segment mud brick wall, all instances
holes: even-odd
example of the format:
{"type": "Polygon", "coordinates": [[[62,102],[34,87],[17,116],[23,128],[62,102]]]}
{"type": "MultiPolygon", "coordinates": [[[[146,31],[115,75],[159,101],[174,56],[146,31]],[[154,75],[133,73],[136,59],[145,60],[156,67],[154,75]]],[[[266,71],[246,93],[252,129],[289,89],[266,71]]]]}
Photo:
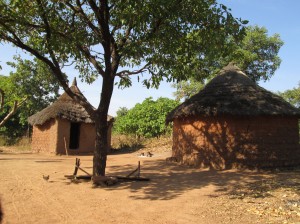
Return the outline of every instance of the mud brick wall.
{"type": "Polygon", "coordinates": [[[58,138],[57,149],[56,148],[57,154],[64,155],[66,154],[66,150],[67,148],[68,152],[70,151],[69,148],[70,130],[70,123],[68,120],[64,119],[59,119],[57,120],[58,124],[58,128],[57,133],[58,138]],[[66,143],[66,148],[65,146],[66,143]]]}
{"type": "MultiPolygon", "coordinates": [[[[70,137],[70,123],[69,121],[64,119],[60,119],[58,122],[58,139],[57,150],[57,154],[66,154],[66,147],[68,151],[68,154],[72,155],[80,154],[93,153],[93,152],[95,148],[95,142],[96,138],[95,125],[93,124],[82,123],[80,124],[79,145],[78,149],[69,149],[70,137]]],[[[111,125],[109,128],[108,140],[109,146],[111,142],[111,125]]]]}
{"type": "Polygon", "coordinates": [[[220,116],[218,117],[210,117],[190,118],[183,120],[175,120],[173,126],[173,156],[177,157],[181,162],[190,165],[204,167],[210,167],[216,169],[225,169],[235,167],[271,167],[300,165],[299,131],[298,124],[298,119],[294,117],[264,116],[256,117],[242,117],[220,116]]]}
{"type": "Polygon", "coordinates": [[[32,142],[31,146],[33,151],[38,152],[45,152],[56,153],[57,137],[57,123],[55,119],[51,119],[44,124],[40,126],[33,126],[32,142]]]}
{"type": "MultiPolygon", "coordinates": [[[[70,121],[63,119],[52,119],[41,126],[33,126],[32,143],[32,149],[37,152],[48,152],[62,155],[66,154],[66,148],[69,155],[92,153],[95,148],[95,141],[96,137],[95,128],[94,124],[80,123],[79,145],[78,149],[69,149],[70,137],[70,121]]],[[[111,134],[112,124],[111,124],[108,131],[108,142],[111,146],[111,134]]],[[[109,147],[109,151],[112,149],[109,147]]]]}

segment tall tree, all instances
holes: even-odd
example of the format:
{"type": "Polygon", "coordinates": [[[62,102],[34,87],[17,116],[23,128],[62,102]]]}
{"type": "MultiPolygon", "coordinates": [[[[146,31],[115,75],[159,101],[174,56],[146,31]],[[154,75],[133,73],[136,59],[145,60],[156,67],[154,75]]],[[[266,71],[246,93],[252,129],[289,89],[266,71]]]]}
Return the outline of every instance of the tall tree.
{"type": "Polygon", "coordinates": [[[59,95],[59,84],[57,80],[51,73],[51,71],[48,66],[35,58],[31,60],[26,59],[24,60],[19,56],[14,57],[14,62],[7,63],[16,71],[10,73],[9,77],[13,85],[13,94],[18,97],[22,98],[26,97],[27,99],[26,103],[22,109],[20,115],[20,120],[23,124],[27,123],[27,117],[41,110],[46,107],[51,103],[55,101],[59,95]]]}
{"type": "Polygon", "coordinates": [[[300,83],[298,87],[299,88],[295,88],[288,90],[287,90],[283,92],[282,92],[277,93],[287,101],[295,106],[295,107],[300,108],[300,83]]]}
{"type": "Polygon", "coordinates": [[[185,79],[191,74],[203,67],[203,58],[213,58],[223,52],[223,46],[229,35],[239,40],[243,33],[243,24],[248,22],[234,18],[229,10],[223,5],[217,4],[215,0],[165,0],[161,1],[153,0],[144,1],[122,0],[50,0],[0,0],[0,40],[11,43],[28,52],[49,66],[52,72],[68,95],[81,104],[95,121],[96,131],[96,144],[93,162],[93,175],[105,175],[105,171],[108,145],[107,138],[107,115],[115,82],[115,77],[119,77],[118,86],[131,86],[131,76],[137,75],[146,87],[157,87],[164,78],[168,81],[185,79]],[[70,90],[62,71],[64,64],[74,62],[75,67],[84,81],[91,82],[101,75],[102,83],[99,105],[96,109],[84,98],[70,90]],[[143,76],[146,71],[150,75],[143,76]],[[198,60],[191,60],[197,56],[198,60]]]}
{"type": "Polygon", "coordinates": [[[0,122],[1,126],[6,128],[0,129],[2,135],[6,135],[11,138],[14,138],[24,134],[27,129],[27,120],[28,116],[46,107],[58,97],[59,86],[57,80],[52,75],[47,65],[36,59],[31,60],[23,60],[18,56],[14,57],[15,61],[8,64],[14,68],[14,72],[12,72],[7,76],[0,76],[0,89],[2,89],[5,94],[5,106],[3,103],[2,111],[0,114],[0,119],[6,122],[0,122]],[[16,109],[22,105],[22,108],[16,109]]]}
{"type": "Polygon", "coordinates": [[[11,86],[11,84],[10,80],[7,79],[9,78],[0,75],[1,84],[0,87],[0,128],[4,126],[9,119],[16,113],[18,108],[24,104],[26,100],[26,98],[22,99],[21,101],[15,100],[11,106],[10,103],[8,103],[4,102],[7,100],[6,93],[7,93],[5,87],[10,86],[11,86]]]}
{"type": "Polygon", "coordinates": [[[253,81],[257,82],[261,80],[267,81],[273,76],[275,72],[280,66],[281,60],[278,54],[283,42],[280,38],[279,34],[275,34],[271,36],[268,36],[267,28],[255,26],[248,26],[246,29],[246,34],[241,42],[237,43],[230,37],[227,42],[227,54],[224,55],[211,63],[211,61],[207,61],[207,67],[199,71],[200,75],[192,77],[188,80],[173,84],[173,87],[177,89],[174,94],[177,99],[186,99],[195,94],[202,88],[207,80],[202,77],[208,77],[208,80],[216,76],[222,67],[226,65],[230,62],[234,62],[237,66],[247,73],[247,74],[253,81]]]}

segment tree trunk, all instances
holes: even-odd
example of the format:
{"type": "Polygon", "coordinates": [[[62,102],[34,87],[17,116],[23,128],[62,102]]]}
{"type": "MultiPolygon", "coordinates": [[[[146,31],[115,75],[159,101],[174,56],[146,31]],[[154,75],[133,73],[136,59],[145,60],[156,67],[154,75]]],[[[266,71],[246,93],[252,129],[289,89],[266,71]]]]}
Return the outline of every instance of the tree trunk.
{"type": "Polygon", "coordinates": [[[102,89],[101,97],[99,106],[96,112],[95,119],[96,139],[93,162],[93,176],[105,176],[105,170],[106,166],[107,154],[109,147],[107,139],[109,126],[107,121],[108,111],[113,91],[114,83],[114,77],[110,75],[103,78],[102,89]]]}
{"type": "Polygon", "coordinates": [[[93,175],[96,176],[105,176],[105,172],[107,156],[108,146],[107,137],[108,133],[107,120],[105,124],[102,124],[105,122],[97,121],[95,122],[96,130],[96,139],[94,155],[93,162],[93,175]]]}

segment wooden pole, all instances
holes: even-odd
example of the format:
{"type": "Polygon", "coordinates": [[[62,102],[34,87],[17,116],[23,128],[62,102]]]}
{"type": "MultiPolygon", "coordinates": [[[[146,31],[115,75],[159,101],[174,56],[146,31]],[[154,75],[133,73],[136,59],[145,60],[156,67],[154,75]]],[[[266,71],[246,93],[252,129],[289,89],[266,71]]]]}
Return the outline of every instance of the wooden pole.
{"type": "Polygon", "coordinates": [[[137,176],[139,179],[140,175],[140,161],[138,161],[138,172],[137,176]]]}
{"type": "Polygon", "coordinates": [[[68,151],[66,142],[66,138],[64,136],[64,142],[66,154],[68,157],[68,151]]]}
{"type": "Polygon", "coordinates": [[[78,171],[78,167],[80,166],[80,159],[78,158],[76,158],[75,165],[75,169],[73,175],[74,176],[76,176],[78,171]]]}

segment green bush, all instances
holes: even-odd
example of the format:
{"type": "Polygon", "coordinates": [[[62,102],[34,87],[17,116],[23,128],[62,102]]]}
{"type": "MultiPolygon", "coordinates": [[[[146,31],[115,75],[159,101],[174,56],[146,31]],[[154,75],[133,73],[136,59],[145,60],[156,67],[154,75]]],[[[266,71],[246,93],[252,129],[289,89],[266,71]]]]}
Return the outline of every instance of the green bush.
{"type": "Polygon", "coordinates": [[[121,116],[117,116],[116,121],[114,124],[114,130],[116,133],[130,135],[128,134],[133,134],[139,137],[147,137],[145,138],[154,137],[158,137],[167,133],[171,133],[171,128],[165,125],[166,115],[180,103],[178,101],[166,98],[158,98],[155,102],[151,97],[145,99],[141,104],[137,104],[131,109],[121,116]]]}

